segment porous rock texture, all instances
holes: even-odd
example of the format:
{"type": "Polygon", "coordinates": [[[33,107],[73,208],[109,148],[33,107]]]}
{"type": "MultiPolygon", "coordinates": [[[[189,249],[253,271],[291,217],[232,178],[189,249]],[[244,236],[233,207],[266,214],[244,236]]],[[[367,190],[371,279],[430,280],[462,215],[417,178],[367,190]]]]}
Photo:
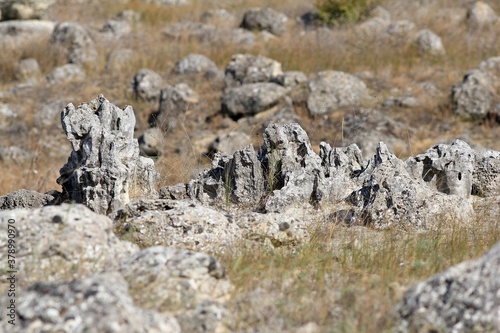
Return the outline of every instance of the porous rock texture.
{"type": "Polygon", "coordinates": [[[84,204],[96,212],[104,214],[116,210],[130,201],[129,194],[132,186],[139,193],[150,195],[155,193],[154,185],[157,177],[153,161],[147,158],[139,156],[139,146],[137,141],[134,137],[135,115],[131,106],[121,109],[110,102],[101,94],[98,98],[75,108],[73,104],[69,104],[61,113],[62,125],[73,150],[67,162],[60,170],[60,176],[57,181],[63,187],[63,195],[69,200],[84,204]]]}
{"type": "Polygon", "coordinates": [[[499,243],[481,257],[475,260],[464,262],[454,266],[449,269],[413,286],[405,295],[403,299],[396,309],[398,321],[397,332],[455,332],[459,333],[470,332],[496,332],[500,326],[500,243],[499,243]]]}
{"type": "Polygon", "coordinates": [[[462,82],[455,84],[452,88],[451,98],[452,100],[452,110],[458,115],[466,119],[476,120],[485,118],[493,105],[495,93],[495,89],[492,76],[488,72],[479,70],[473,70],[465,75],[462,82]]]}

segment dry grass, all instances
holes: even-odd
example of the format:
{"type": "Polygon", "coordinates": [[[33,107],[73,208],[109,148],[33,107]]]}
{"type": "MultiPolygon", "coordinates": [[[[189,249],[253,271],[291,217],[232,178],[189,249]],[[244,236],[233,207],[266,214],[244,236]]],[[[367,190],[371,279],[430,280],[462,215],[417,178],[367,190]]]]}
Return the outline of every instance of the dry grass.
{"type": "Polygon", "coordinates": [[[320,332],[392,332],[393,319],[391,309],[401,298],[405,290],[415,283],[460,262],[480,256],[500,240],[500,232],[498,221],[478,221],[469,225],[454,225],[450,228],[441,228],[425,233],[407,233],[397,230],[377,231],[365,228],[348,228],[334,225],[327,221],[319,221],[320,226],[315,230],[311,242],[295,248],[280,248],[273,250],[255,247],[242,251],[241,246],[237,246],[238,253],[224,255],[221,260],[228,269],[230,280],[236,285],[231,307],[238,310],[235,314],[237,318],[231,324],[233,329],[240,330],[251,328],[266,331],[291,331],[312,321],[321,327],[320,332]]]}

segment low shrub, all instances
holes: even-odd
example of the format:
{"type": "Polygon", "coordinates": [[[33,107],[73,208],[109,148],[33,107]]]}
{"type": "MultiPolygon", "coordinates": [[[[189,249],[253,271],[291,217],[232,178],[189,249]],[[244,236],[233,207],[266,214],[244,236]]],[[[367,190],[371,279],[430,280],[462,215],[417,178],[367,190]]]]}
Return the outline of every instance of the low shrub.
{"type": "Polygon", "coordinates": [[[332,25],[358,22],[368,15],[371,10],[381,3],[381,0],[317,0],[316,6],[319,11],[319,20],[325,24],[332,25]]]}

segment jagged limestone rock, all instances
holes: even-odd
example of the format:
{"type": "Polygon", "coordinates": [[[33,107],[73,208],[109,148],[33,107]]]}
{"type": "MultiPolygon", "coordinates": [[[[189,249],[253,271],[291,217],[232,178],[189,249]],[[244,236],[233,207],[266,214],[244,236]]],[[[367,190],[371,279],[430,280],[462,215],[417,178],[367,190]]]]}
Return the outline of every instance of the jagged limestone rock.
{"type": "Polygon", "coordinates": [[[417,332],[497,332],[500,325],[500,303],[499,299],[500,291],[500,243],[496,244],[491,250],[478,259],[461,263],[451,267],[445,271],[413,286],[405,295],[403,299],[396,309],[398,321],[396,328],[398,333],[417,332]]]}
{"type": "Polygon", "coordinates": [[[140,157],[138,143],[134,136],[135,116],[131,106],[121,109],[109,102],[104,96],[100,95],[97,99],[80,105],[76,108],[71,103],[62,111],[61,115],[63,128],[73,150],[66,165],[61,168],[58,182],[63,188],[63,194],[70,200],[84,204],[96,212],[105,214],[116,210],[130,201],[130,190],[148,195],[155,194],[155,181],[157,177],[153,161],[148,158],[140,157]]]}

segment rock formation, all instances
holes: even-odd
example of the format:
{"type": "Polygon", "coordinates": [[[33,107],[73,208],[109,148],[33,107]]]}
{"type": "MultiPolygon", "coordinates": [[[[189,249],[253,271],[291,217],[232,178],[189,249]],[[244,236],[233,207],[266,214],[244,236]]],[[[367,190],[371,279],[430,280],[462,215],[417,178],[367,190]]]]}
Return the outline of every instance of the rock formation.
{"type": "Polygon", "coordinates": [[[61,168],[58,182],[63,188],[63,195],[69,200],[84,204],[98,213],[108,213],[121,207],[129,202],[131,189],[149,195],[155,192],[154,186],[157,175],[153,161],[147,158],[139,157],[139,148],[138,143],[134,136],[135,116],[131,106],[121,109],[109,102],[104,96],[100,95],[97,99],[80,105],[76,108],[71,103],[62,111],[61,116],[63,128],[73,150],[66,165],[61,168]]]}

